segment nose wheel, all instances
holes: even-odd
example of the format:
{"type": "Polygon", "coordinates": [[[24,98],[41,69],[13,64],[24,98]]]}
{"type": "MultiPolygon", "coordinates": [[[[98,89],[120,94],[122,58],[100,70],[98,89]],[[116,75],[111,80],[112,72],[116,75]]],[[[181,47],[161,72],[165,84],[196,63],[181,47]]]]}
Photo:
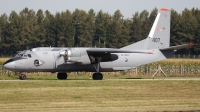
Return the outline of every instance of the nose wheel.
{"type": "Polygon", "coordinates": [[[19,77],[20,80],[26,80],[27,78],[25,74],[20,74],[19,77]]]}

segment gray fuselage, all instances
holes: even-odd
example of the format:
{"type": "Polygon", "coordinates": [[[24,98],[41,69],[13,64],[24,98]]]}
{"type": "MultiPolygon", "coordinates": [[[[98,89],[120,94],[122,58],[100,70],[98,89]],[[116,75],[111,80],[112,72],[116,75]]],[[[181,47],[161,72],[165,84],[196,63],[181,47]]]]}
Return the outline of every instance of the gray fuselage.
{"type": "MultiPolygon", "coordinates": [[[[93,65],[87,53],[87,49],[93,49],[91,48],[58,48],[42,47],[40,48],[35,48],[31,50],[27,50],[20,53],[6,62],[4,67],[12,71],[21,72],[76,72],[81,71],[92,72],[96,72],[95,63],[93,65]],[[72,53],[69,60],[66,62],[64,57],[59,55],[60,51],[71,49],[72,53]]],[[[132,53],[112,53],[112,55],[116,55],[117,59],[113,61],[101,62],[99,64],[99,72],[107,72],[120,71],[129,69],[142,65],[168,58],[172,56],[174,52],[172,51],[168,51],[162,52],[158,49],[152,49],[154,50],[149,50],[153,53],[152,54],[132,53]]],[[[108,57],[103,57],[106,58],[108,57]]]]}

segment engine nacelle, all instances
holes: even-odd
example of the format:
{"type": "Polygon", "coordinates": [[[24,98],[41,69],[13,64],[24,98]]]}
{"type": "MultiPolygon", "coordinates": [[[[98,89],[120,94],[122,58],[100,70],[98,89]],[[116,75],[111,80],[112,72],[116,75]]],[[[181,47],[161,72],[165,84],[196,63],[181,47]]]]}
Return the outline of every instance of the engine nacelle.
{"type": "Polygon", "coordinates": [[[72,54],[70,50],[66,50],[61,52],[60,51],[60,56],[63,56],[68,57],[72,55],[70,54],[72,54]]]}
{"type": "Polygon", "coordinates": [[[66,50],[59,53],[61,57],[62,56],[63,56],[65,60],[66,64],[68,62],[75,62],[79,64],[91,64],[91,62],[88,55],[86,50],[89,48],[70,48],[66,50]]]}
{"type": "Polygon", "coordinates": [[[81,62],[80,57],[68,57],[67,60],[69,62],[79,62],[80,63],[81,62]]]}

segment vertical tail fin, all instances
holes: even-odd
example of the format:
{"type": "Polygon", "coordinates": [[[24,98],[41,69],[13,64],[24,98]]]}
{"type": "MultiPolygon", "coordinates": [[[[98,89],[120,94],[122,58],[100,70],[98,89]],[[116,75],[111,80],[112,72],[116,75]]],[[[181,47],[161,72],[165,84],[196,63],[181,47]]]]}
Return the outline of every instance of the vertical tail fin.
{"type": "Polygon", "coordinates": [[[159,49],[168,48],[170,45],[170,10],[169,10],[165,8],[161,8],[158,13],[153,25],[151,29],[147,38],[145,39],[130,45],[124,47],[121,49],[125,49],[136,50],[141,49],[145,50],[150,49],[159,49]]]}

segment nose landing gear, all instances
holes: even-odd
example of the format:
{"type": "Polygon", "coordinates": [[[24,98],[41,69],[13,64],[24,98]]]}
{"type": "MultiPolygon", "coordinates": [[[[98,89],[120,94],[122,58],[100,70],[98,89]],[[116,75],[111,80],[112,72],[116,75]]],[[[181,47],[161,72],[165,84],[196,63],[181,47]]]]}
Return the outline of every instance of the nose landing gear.
{"type": "Polygon", "coordinates": [[[26,80],[27,78],[25,74],[21,74],[20,72],[19,79],[22,80],[26,80]]]}

